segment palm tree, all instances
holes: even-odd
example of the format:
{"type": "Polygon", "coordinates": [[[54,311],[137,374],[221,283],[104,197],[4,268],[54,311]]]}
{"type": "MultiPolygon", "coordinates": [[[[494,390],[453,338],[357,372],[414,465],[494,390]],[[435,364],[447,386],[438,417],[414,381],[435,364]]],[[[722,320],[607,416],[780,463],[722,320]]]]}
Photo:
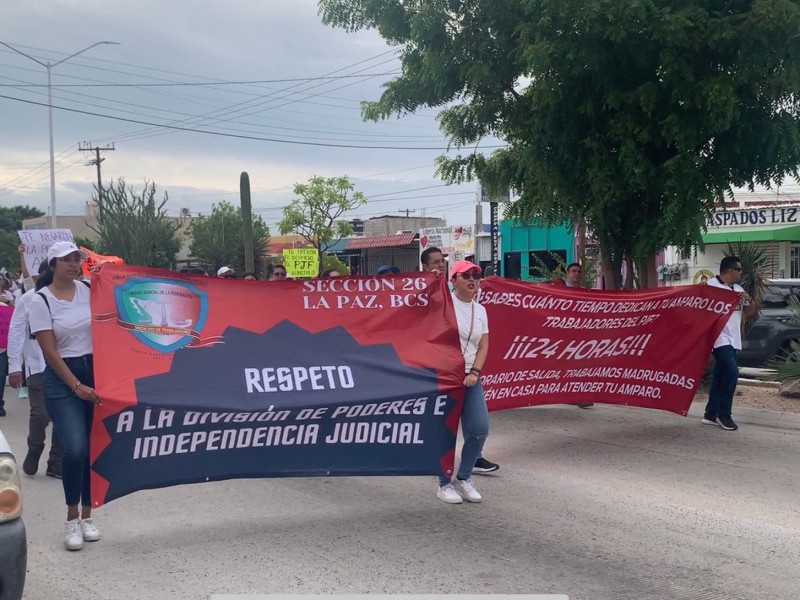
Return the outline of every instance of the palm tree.
{"type": "MultiPolygon", "coordinates": [[[[795,341],[791,341],[791,351],[790,351],[771,360],[768,365],[776,370],[768,379],[781,382],[791,382],[800,381],[800,362],[797,361],[800,356],[800,344],[795,341]]],[[[791,311],[794,321],[800,324],[800,300],[795,296],[790,296],[788,300],[788,306],[791,311]]]]}
{"type": "Polygon", "coordinates": [[[742,335],[746,334],[758,318],[762,305],[766,289],[766,279],[765,273],[768,263],[765,251],[753,242],[738,242],[734,244],[729,243],[725,256],[736,256],[740,259],[742,268],[742,276],[739,283],[750,296],[758,309],[754,314],[749,316],[743,315],[742,322],[742,335]]]}

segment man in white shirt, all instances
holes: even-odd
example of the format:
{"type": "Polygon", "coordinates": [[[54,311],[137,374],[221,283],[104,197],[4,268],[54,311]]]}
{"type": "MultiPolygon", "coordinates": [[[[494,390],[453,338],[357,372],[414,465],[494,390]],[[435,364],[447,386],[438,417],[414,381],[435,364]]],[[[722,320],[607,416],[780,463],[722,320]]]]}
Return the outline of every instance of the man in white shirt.
{"type": "MultiPolygon", "coordinates": [[[[30,476],[35,475],[38,470],[40,458],[44,450],[46,437],[46,430],[50,420],[45,403],[43,387],[43,374],[45,367],[45,361],[38,343],[31,335],[28,321],[30,304],[36,289],[29,289],[18,301],[9,326],[8,354],[9,358],[9,382],[12,387],[18,388],[23,384],[22,362],[26,371],[30,408],[28,443],[28,452],[23,464],[23,471],[30,476]]],[[[61,469],[62,449],[57,437],[53,431],[50,451],[47,463],[46,476],[61,478],[61,469]]]]}
{"type": "Polygon", "coordinates": [[[742,313],[749,316],[756,313],[757,308],[751,298],[738,283],[742,276],[741,260],[735,256],[727,256],[721,260],[719,275],[707,281],[707,285],[730,290],[739,294],[739,305],[714,343],[713,354],[715,361],[708,401],[702,423],[712,425],[717,425],[728,431],[734,431],[739,428],[732,419],[732,404],[738,380],[739,369],[736,360],[736,352],[742,349],[741,332],[742,313]]]}

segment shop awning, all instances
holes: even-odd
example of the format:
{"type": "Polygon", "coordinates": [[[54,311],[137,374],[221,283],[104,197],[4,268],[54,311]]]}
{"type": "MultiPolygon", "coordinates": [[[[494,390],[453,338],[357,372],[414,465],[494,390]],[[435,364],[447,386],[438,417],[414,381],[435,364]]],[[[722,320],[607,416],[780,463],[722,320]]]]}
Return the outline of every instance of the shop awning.
{"type": "Polygon", "coordinates": [[[349,243],[352,238],[343,238],[333,242],[329,242],[328,244],[323,246],[322,251],[327,254],[339,254],[343,253],[347,251],[347,247],[349,243]]]}
{"type": "Polygon", "coordinates": [[[347,250],[352,250],[372,248],[386,248],[407,246],[413,242],[416,236],[415,232],[408,232],[400,234],[386,236],[364,237],[350,239],[346,247],[347,250]]]}
{"type": "Polygon", "coordinates": [[[702,236],[705,244],[713,244],[747,242],[792,241],[800,242],[800,225],[785,225],[773,226],[766,227],[733,227],[721,230],[717,230],[706,233],[702,236]]]}

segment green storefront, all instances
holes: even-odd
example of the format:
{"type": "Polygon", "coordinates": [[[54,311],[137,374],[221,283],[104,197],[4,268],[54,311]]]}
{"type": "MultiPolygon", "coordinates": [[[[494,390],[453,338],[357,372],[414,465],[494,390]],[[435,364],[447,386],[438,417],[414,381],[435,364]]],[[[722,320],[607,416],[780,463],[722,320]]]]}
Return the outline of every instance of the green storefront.
{"type": "Polygon", "coordinates": [[[567,264],[574,261],[575,251],[574,231],[572,227],[544,227],[532,225],[523,225],[518,222],[505,220],[500,222],[501,246],[501,273],[504,277],[529,281],[542,280],[542,275],[536,271],[537,257],[551,270],[557,265],[551,254],[557,255],[567,264]]]}

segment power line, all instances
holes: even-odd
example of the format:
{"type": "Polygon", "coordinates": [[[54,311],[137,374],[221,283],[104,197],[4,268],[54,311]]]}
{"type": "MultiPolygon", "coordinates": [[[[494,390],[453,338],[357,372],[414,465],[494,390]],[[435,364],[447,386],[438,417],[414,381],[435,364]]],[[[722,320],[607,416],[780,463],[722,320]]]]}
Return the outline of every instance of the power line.
{"type": "MultiPolygon", "coordinates": [[[[45,161],[27,172],[17,176],[10,180],[1,184],[0,183],[0,188],[9,188],[10,186],[19,187],[19,184],[26,181],[26,180],[36,176],[42,171],[48,169],[49,165],[49,161],[45,161]]],[[[55,156],[55,163],[58,164],[68,159],[68,157],[77,152],[77,144],[73,144],[55,156]]],[[[0,194],[7,193],[0,190],[0,194]]]]}
{"type": "MultiPolygon", "coordinates": [[[[418,196],[410,196],[406,197],[390,198],[375,200],[368,199],[366,206],[378,203],[387,202],[405,201],[410,200],[430,198],[435,198],[451,196],[465,195],[467,194],[474,195],[475,191],[465,191],[463,192],[455,192],[449,193],[418,196]]],[[[263,208],[253,209],[253,212],[262,212],[283,210],[283,207],[265,207],[263,208]]],[[[395,192],[399,194],[403,192],[395,192]]]]}
{"type": "MultiPolygon", "coordinates": [[[[435,147],[409,146],[352,145],[348,144],[338,144],[318,142],[311,142],[254,136],[222,132],[218,132],[166,124],[162,124],[98,113],[54,105],[54,109],[124,122],[177,131],[181,131],[240,139],[307,146],[358,149],[412,150],[429,150],[446,151],[450,148],[435,147]]],[[[32,105],[47,107],[49,104],[9,96],[0,94],[0,98],[32,105]]],[[[483,146],[483,149],[492,149],[506,147],[503,145],[494,145],[490,146],[483,146]]]]}
{"type": "MultiPolygon", "coordinates": [[[[394,71],[390,72],[344,75],[277,79],[205,82],[180,82],[158,83],[105,83],[83,84],[53,84],[51,88],[64,88],[133,87],[138,88],[161,87],[205,87],[275,83],[300,82],[327,80],[336,80],[356,78],[365,78],[383,76],[397,75],[401,72],[394,71]]],[[[26,83],[23,87],[38,87],[47,88],[47,84],[26,83]]],[[[0,84],[0,87],[10,87],[10,84],[0,84]]]]}
{"type": "MultiPolygon", "coordinates": [[[[297,93],[296,91],[278,98],[273,98],[277,94],[285,92],[304,84],[295,84],[283,90],[264,95],[259,98],[243,101],[224,108],[215,110],[177,122],[190,124],[211,126],[207,121],[218,122],[231,122],[233,118],[222,118],[231,115],[239,114],[239,118],[261,113],[267,110],[275,110],[287,105],[292,101],[279,106],[269,106],[250,112],[243,112],[253,108],[266,104],[284,100],[297,93]]],[[[138,139],[168,134],[163,131],[151,131],[149,135],[147,130],[124,135],[121,137],[129,139],[134,136],[138,139]]],[[[329,73],[329,75],[348,69],[373,59],[371,58],[329,73]]],[[[316,84],[307,89],[312,89],[328,83],[324,82],[316,84]]],[[[341,89],[354,84],[350,83],[333,90],[341,89]]],[[[309,97],[314,97],[322,94],[316,94],[309,97]]]]}
{"type": "MultiPolygon", "coordinates": [[[[329,141],[336,141],[341,138],[328,138],[320,137],[329,134],[336,135],[340,132],[346,136],[365,138],[379,138],[385,142],[395,142],[400,143],[408,141],[413,141],[421,143],[441,139],[441,136],[423,136],[396,134],[366,133],[358,133],[345,130],[333,130],[329,131],[268,125],[260,123],[237,121],[232,121],[238,125],[245,125],[268,130],[293,131],[316,134],[312,137],[304,136],[293,136],[297,139],[307,139],[329,141]],[[407,139],[396,139],[394,138],[409,138],[407,139]]],[[[187,117],[184,121],[195,119],[195,115],[178,111],[147,106],[116,100],[108,100],[115,103],[142,109],[187,117]]],[[[149,118],[156,117],[156,115],[128,110],[84,100],[80,100],[81,105],[105,109],[109,109],[126,114],[149,118]]],[[[66,93],[93,100],[98,98],[92,95],[65,90],[66,93]]],[[[250,129],[231,127],[232,132],[256,133],[250,129]]],[[[68,102],[75,102],[77,101],[54,93],[53,97],[68,102]]],[[[46,96],[45,92],[31,92],[41,96],[46,96]]],[[[18,81],[1,75],[0,78],[18,81]]],[[[9,86],[17,88],[19,86],[9,86]]]]}
{"type": "MultiPolygon", "coordinates": [[[[144,75],[123,71],[118,68],[110,69],[95,66],[85,63],[96,63],[125,66],[135,69],[167,74],[182,77],[203,78],[213,82],[221,82],[226,80],[206,76],[158,68],[151,65],[145,66],[113,60],[106,58],[87,56],[83,56],[69,63],[74,66],[119,74],[130,75],[158,81],[175,82],[173,80],[157,77],[150,74],[144,75]]],[[[58,56],[65,54],[46,49],[19,44],[15,44],[17,47],[32,51],[48,53],[58,56]]],[[[354,64],[351,67],[392,54],[397,55],[397,49],[392,48],[384,52],[354,64]]],[[[421,107],[416,110],[417,114],[428,112],[435,113],[436,109],[421,107]]],[[[350,102],[352,99],[324,96],[332,99],[350,102]]],[[[58,76],[78,79],[86,79],[63,74],[58,76]]],[[[9,50],[0,48],[0,52],[8,54],[14,54],[9,50]]],[[[232,90],[233,93],[242,94],[248,93],[240,90],[232,90]]],[[[322,103],[310,103],[325,106],[332,106],[322,103]]],[[[330,76],[343,69],[324,75],[330,76]]],[[[253,85],[255,89],[261,86],[253,85]]],[[[24,69],[33,72],[33,69],[24,69]]]]}
{"type": "MultiPolygon", "coordinates": [[[[245,107],[259,101],[264,100],[265,96],[261,95],[254,99],[239,102],[227,107],[214,110],[199,116],[195,116],[189,119],[172,123],[173,125],[178,123],[197,124],[198,118],[207,121],[211,119],[219,120],[220,117],[241,112],[246,109],[245,107]]],[[[333,76],[341,72],[375,60],[389,54],[394,54],[394,51],[387,51],[376,56],[365,59],[351,65],[327,73],[323,76],[333,76]]],[[[143,130],[145,131],[131,132],[118,137],[118,139],[129,138],[153,132],[153,130],[143,130]]],[[[279,91],[287,91],[305,84],[297,83],[279,91]]],[[[385,63],[379,63],[379,65],[372,65],[361,70],[363,71],[385,63]]],[[[154,135],[163,135],[167,132],[160,131],[154,135]]],[[[274,93],[266,94],[266,98],[274,95],[274,93]]],[[[325,84],[326,83],[318,84],[313,87],[325,84]]]]}
{"type": "MultiPolygon", "coordinates": [[[[392,174],[417,170],[424,168],[431,168],[431,163],[418,166],[388,171],[367,175],[356,175],[348,176],[352,179],[367,179],[392,174]]],[[[179,196],[170,196],[174,199],[180,199],[200,197],[205,197],[222,196],[234,194],[238,194],[239,190],[226,191],[203,194],[194,194],[179,196]]],[[[263,193],[278,192],[288,190],[292,190],[294,186],[290,185],[273,188],[252,188],[252,193],[263,193]]]]}

